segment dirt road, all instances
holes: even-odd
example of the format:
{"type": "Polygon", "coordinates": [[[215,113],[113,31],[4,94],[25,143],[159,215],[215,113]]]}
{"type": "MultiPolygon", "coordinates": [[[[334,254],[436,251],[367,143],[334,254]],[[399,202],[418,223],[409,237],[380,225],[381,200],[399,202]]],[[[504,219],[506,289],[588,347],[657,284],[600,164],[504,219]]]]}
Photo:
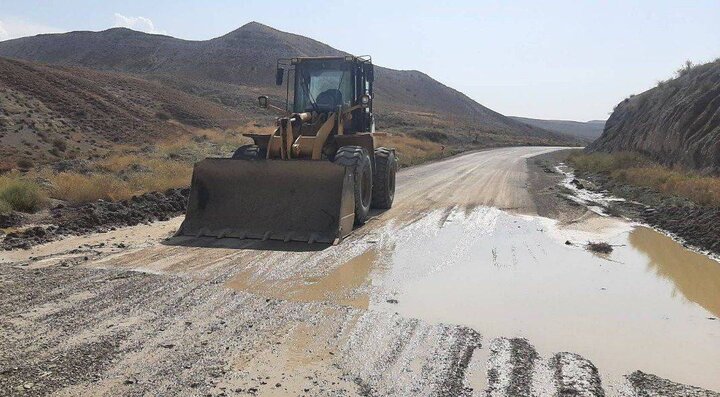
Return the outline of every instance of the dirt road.
{"type": "MultiPolygon", "coordinates": [[[[528,189],[527,158],[554,150],[550,148],[506,148],[468,154],[399,172],[395,206],[355,231],[342,245],[330,247],[270,242],[172,238],[181,218],[49,243],[30,250],[0,253],[0,395],[370,395],[605,395],[718,395],[702,389],[682,386],[636,370],[664,372],[659,376],[718,390],[711,376],[717,365],[687,375],[637,359],[616,354],[626,340],[609,355],[584,347],[599,345],[593,325],[561,326],[578,315],[567,307],[594,314],[584,306],[601,305],[604,298],[594,281],[608,282],[628,275],[606,269],[614,258],[596,258],[578,246],[565,246],[563,241],[601,236],[618,239],[629,236],[631,226],[587,215],[567,226],[536,216],[536,202],[528,189]],[[577,348],[611,366],[607,376],[585,357],[564,351],[577,348]],[[579,282],[566,274],[571,267],[584,269],[579,282]],[[562,267],[569,257],[583,265],[562,267]],[[542,285],[551,286],[555,294],[542,291],[542,285]],[[563,304],[577,295],[578,304],[563,304]]],[[[701,366],[720,358],[718,321],[706,320],[686,327],[700,330],[706,353],[698,358],[701,366]]],[[[711,316],[713,311],[702,304],[717,295],[695,297],[697,304],[684,311],[678,306],[677,330],[684,330],[685,316],[711,316]]],[[[649,283],[648,291],[664,294],[664,286],[649,283]]],[[[614,316],[600,319],[617,322],[598,329],[622,326],[614,316]]],[[[620,293],[615,302],[628,298],[620,293]]]]}

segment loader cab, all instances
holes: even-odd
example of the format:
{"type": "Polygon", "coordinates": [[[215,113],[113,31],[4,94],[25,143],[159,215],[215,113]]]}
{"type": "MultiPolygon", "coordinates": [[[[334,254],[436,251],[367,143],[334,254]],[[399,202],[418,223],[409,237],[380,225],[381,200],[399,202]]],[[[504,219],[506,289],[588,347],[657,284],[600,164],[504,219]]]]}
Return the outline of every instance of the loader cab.
{"type": "Polygon", "coordinates": [[[372,111],[372,89],[374,77],[374,70],[370,57],[344,56],[346,57],[326,57],[296,58],[279,61],[276,77],[276,83],[283,84],[283,75],[288,75],[287,88],[288,98],[286,109],[294,113],[304,113],[308,112],[325,113],[336,112],[339,108],[348,109],[357,105],[363,105],[353,111],[346,133],[365,132],[372,132],[374,125],[372,111]],[[289,103],[291,84],[292,86],[292,104],[289,103]]]}

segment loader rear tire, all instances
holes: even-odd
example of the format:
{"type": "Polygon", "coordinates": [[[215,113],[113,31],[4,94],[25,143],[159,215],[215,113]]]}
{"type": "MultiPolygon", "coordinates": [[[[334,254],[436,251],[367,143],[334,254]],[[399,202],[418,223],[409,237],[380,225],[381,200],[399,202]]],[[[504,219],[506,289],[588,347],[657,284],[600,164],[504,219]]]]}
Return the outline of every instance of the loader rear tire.
{"type": "Polygon", "coordinates": [[[367,219],[372,199],[372,191],[373,179],[371,159],[366,149],[360,146],[343,146],[338,149],[335,155],[334,163],[352,169],[353,174],[355,206],[355,225],[363,225],[367,219]]]}
{"type": "Polygon", "coordinates": [[[239,147],[232,155],[232,159],[251,160],[265,159],[265,154],[258,146],[253,144],[248,145],[244,145],[239,147]]]}
{"type": "Polygon", "coordinates": [[[396,173],[398,166],[398,161],[394,150],[383,147],[375,148],[375,166],[373,182],[372,197],[372,207],[378,209],[391,209],[394,198],[396,173]]]}

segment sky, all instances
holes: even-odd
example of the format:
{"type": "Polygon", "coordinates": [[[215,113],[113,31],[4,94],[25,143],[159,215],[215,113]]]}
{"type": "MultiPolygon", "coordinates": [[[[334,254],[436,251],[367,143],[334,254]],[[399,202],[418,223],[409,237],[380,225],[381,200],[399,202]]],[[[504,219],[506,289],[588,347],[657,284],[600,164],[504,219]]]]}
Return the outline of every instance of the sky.
{"type": "Polygon", "coordinates": [[[626,97],[652,88],[658,81],[669,78],[687,60],[701,64],[720,57],[720,0],[556,1],[552,0],[478,1],[340,1],[254,1],[174,1],[164,0],[142,1],[68,1],[0,0],[0,40],[43,33],[82,30],[102,30],[117,26],[193,40],[205,40],[222,35],[254,20],[281,30],[307,36],[356,55],[371,54],[375,64],[392,68],[419,70],[490,108],[504,114],[547,119],[586,120],[606,119],[614,106],[626,97]]]}

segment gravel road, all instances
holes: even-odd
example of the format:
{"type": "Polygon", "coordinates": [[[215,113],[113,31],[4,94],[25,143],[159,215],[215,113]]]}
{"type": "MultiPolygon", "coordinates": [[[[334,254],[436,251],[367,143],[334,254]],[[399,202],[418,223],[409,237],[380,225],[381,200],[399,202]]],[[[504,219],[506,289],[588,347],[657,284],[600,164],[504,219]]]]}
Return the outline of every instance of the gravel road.
{"type": "Polygon", "coordinates": [[[477,207],[495,207],[514,214],[533,215],[539,211],[529,191],[526,158],[555,150],[551,148],[505,148],[472,153],[404,170],[398,174],[396,205],[357,230],[343,244],[331,247],[269,242],[179,238],[171,237],[182,218],[55,241],[26,250],[0,252],[0,395],[304,395],[308,396],[385,395],[593,396],[612,395],[637,396],[719,396],[711,391],[680,385],[643,372],[628,373],[622,384],[605,391],[597,368],[582,356],[568,352],[538,353],[530,340],[508,336],[485,340],[482,329],[416,319],[378,308],[394,305],[393,286],[421,271],[431,273],[440,269],[402,269],[377,284],[372,277],[383,265],[377,258],[385,253],[376,247],[399,243],[399,231],[425,224],[428,214],[446,213],[441,223],[458,211],[470,213],[477,207]]]}

